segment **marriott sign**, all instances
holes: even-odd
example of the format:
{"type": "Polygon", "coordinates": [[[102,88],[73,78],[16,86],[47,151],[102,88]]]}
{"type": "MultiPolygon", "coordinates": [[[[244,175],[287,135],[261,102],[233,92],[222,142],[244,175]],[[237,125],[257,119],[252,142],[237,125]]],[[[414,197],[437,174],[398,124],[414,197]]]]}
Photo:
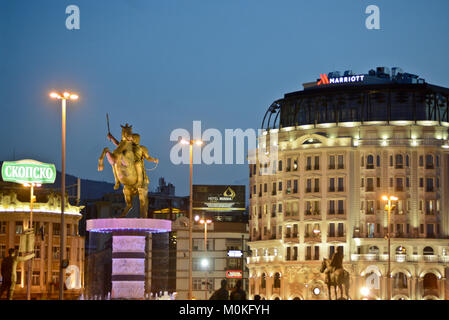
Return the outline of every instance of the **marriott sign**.
{"type": "Polygon", "coordinates": [[[363,82],[364,80],[365,75],[358,75],[344,76],[340,77],[328,78],[327,74],[321,74],[320,76],[320,80],[317,81],[317,85],[330,84],[351,83],[359,82],[363,82]]]}

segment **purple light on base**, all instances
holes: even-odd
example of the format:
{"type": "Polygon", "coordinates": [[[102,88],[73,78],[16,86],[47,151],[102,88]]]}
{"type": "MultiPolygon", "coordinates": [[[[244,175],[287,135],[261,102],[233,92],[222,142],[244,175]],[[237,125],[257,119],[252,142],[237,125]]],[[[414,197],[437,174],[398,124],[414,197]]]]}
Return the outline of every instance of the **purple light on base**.
{"type": "Polygon", "coordinates": [[[98,233],[112,233],[112,286],[111,299],[144,299],[145,289],[145,249],[146,241],[145,236],[151,233],[171,232],[171,221],[159,219],[120,218],[110,219],[93,219],[86,222],[87,231],[98,233]]]}

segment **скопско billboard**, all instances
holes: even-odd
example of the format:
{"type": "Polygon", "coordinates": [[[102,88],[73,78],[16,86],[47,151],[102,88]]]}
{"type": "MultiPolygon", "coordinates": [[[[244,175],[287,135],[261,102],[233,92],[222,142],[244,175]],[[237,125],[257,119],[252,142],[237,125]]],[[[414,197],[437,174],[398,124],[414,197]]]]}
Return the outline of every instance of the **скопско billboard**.
{"type": "Polygon", "coordinates": [[[193,209],[197,210],[219,212],[240,212],[245,210],[245,185],[193,185],[193,209]]]}

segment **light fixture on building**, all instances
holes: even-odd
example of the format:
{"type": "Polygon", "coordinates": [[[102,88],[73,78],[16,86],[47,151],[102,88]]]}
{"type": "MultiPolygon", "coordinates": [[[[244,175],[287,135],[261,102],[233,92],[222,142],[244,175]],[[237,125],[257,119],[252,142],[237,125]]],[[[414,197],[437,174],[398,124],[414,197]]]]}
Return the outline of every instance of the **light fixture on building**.
{"type": "Polygon", "coordinates": [[[317,296],[321,293],[321,289],[319,287],[315,287],[314,289],[313,287],[313,294],[317,296]]]}

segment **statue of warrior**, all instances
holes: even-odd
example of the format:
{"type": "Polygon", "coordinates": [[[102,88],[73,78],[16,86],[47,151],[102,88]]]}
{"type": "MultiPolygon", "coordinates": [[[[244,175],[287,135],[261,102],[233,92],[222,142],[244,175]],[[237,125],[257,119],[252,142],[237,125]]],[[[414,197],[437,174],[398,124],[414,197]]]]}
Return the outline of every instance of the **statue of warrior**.
{"type": "MultiPolygon", "coordinates": [[[[144,159],[151,162],[158,163],[158,159],[149,156],[148,149],[144,146],[140,145],[140,134],[131,134],[131,138],[134,156],[135,166],[136,171],[137,175],[137,186],[140,186],[140,188],[145,188],[145,186],[149,184],[149,179],[146,173],[144,165],[144,159]]],[[[107,136],[110,141],[111,141],[118,147],[120,143],[110,132],[107,136]]],[[[117,190],[120,186],[120,182],[117,177],[115,169],[113,170],[115,181],[114,189],[117,190]]]]}
{"type": "Polygon", "coordinates": [[[345,288],[346,297],[348,298],[350,281],[349,273],[343,268],[343,247],[338,247],[336,252],[332,256],[331,260],[324,259],[320,269],[321,273],[325,272],[325,283],[327,284],[328,288],[329,299],[331,299],[331,286],[334,286],[335,294],[335,298],[338,299],[337,292],[337,286],[340,290],[340,298],[343,298],[343,285],[345,288]]]}
{"type": "Polygon", "coordinates": [[[148,205],[148,197],[147,199],[149,179],[145,171],[144,164],[144,160],[158,163],[158,159],[149,156],[147,148],[140,145],[140,135],[132,133],[132,127],[127,124],[122,127],[121,141],[116,140],[109,132],[107,137],[118,147],[111,153],[108,148],[104,149],[99,159],[98,170],[102,171],[104,167],[103,162],[105,154],[113,169],[115,182],[114,189],[118,189],[121,183],[124,186],[123,191],[127,205],[123,211],[121,217],[124,217],[132,207],[132,197],[138,193],[140,202],[140,213],[141,217],[147,217],[148,205]]]}

